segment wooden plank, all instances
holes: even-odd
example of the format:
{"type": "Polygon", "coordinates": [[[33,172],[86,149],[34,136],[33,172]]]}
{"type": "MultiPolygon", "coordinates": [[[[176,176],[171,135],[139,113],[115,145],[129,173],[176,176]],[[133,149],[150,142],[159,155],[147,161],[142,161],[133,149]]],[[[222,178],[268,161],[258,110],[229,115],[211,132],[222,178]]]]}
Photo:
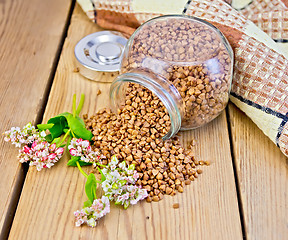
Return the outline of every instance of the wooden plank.
{"type": "Polygon", "coordinates": [[[244,223],[247,239],[280,239],[287,239],[288,233],[288,198],[287,194],[288,188],[288,183],[287,158],[281,152],[277,146],[273,144],[253,122],[231,103],[229,107],[229,112],[234,155],[240,193],[241,204],[242,203],[244,223]]]}
{"type": "MultiPolygon", "coordinates": [[[[70,0],[59,1],[55,0],[46,1],[38,0],[33,0],[25,1],[18,0],[14,1],[0,1],[0,49],[1,47],[0,62],[1,69],[0,76],[0,108],[2,113],[0,117],[0,131],[3,132],[9,129],[13,126],[22,126],[31,121],[34,123],[37,119],[45,102],[45,94],[49,88],[51,71],[53,68],[56,55],[62,40],[63,33],[69,12],[71,3],[70,0]]],[[[22,186],[24,174],[23,169],[16,158],[18,150],[10,144],[4,142],[2,137],[0,140],[0,174],[1,178],[0,189],[0,238],[4,237],[9,229],[7,228],[12,219],[15,206],[19,192],[22,186]]]]}
{"type": "MultiPolygon", "coordinates": [[[[67,158],[62,160],[50,170],[38,173],[30,167],[10,234],[10,239],[77,239],[192,239],[242,239],[242,235],[230,149],[226,119],[223,113],[217,120],[203,128],[194,131],[184,132],[183,137],[183,142],[187,142],[193,138],[197,140],[196,154],[203,160],[210,160],[212,163],[197,180],[185,189],[183,194],[178,193],[175,197],[166,196],[158,203],[149,203],[143,202],[131,207],[127,210],[113,205],[110,214],[101,219],[95,229],[84,226],[79,228],[75,227],[73,211],[81,208],[83,203],[86,199],[84,191],[85,179],[77,169],[66,166],[67,158]],[[172,204],[179,202],[179,209],[173,209],[172,204]]],[[[102,84],[91,81],[74,72],[73,55],[73,49],[77,41],[86,35],[100,30],[95,24],[91,23],[85,15],[77,5],[73,14],[69,31],[59,63],[45,114],[44,121],[57,114],[64,111],[71,111],[71,102],[73,94],[85,93],[86,97],[83,112],[91,114],[108,104],[108,96],[109,84],[102,84]],[[97,97],[98,88],[103,92],[97,97]]],[[[110,74],[99,73],[99,78],[115,78],[110,74]]]]}

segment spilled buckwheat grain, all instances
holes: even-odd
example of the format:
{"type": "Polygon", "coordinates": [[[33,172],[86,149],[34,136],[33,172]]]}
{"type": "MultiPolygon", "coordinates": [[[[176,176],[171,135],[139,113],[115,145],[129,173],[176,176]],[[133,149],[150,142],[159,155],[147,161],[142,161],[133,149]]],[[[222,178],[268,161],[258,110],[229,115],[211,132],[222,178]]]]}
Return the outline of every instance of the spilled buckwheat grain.
{"type": "Polygon", "coordinates": [[[195,160],[191,149],[185,149],[180,145],[180,141],[178,137],[164,141],[161,138],[169,131],[170,125],[170,118],[162,102],[151,92],[145,88],[135,84],[130,84],[127,89],[124,106],[118,110],[118,114],[113,113],[110,109],[104,109],[89,118],[84,114],[85,123],[87,127],[93,134],[94,150],[99,152],[103,155],[102,164],[107,164],[109,159],[115,154],[120,161],[124,160],[129,164],[135,164],[136,169],[139,173],[140,177],[137,184],[142,186],[148,191],[149,195],[146,200],[149,202],[161,200],[165,194],[170,195],[175,195],[176,191],[183,192],[184,186],[190,184],[197,176],[200,172],[195,167],[200,163],[195,160]]]}

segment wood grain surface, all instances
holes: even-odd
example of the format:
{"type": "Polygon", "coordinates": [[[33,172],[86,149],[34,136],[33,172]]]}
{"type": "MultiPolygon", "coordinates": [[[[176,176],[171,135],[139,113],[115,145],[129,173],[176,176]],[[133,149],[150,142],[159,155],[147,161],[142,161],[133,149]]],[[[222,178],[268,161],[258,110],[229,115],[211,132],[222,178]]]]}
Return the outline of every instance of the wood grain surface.
{"type": "MultiPolygon", "coordinates": [[[[2,133],[14,126],[19,126],[21,127],[30,121],[34,123],[41,117],[43,108],[45,104],[45,97],[47,91],[50,87],[49,85],[54,63],[59,47],[62,42],[62,38],[71,3],[69,0],[63,0],[60,2],[56,0],[45,1],[39,0],[19,1],[21,0],[9,1],[0,1],[0,44],[1,48],[0,57],[0,107],[1,111],[0,122],[0,132],[2,133]]],[[[23,169],[16,158],[18,151],[15,147],[8,143],[4,143],[3,138],[0,138],[0,174],[1,178],[0,187],[0,239],[4,238],[7,234],[13,217],[13,210],[17,204],[19,192],[22,187],[24,174],[23,169]]]]}
{"type": "MultiPolygon", "coordinates": [[[[194,131],[185,132],[182,136],[183,144],[195,138],[197,142],[195,153],[198,159],[211,161],[211,166],[203,168],[204,172],[198,179],[189,186],[185,187],[184,192],[173,197],[167,196],[160,202],[147,203],[144,201],[126,210],[120,207],[112,206],[110,214],[101,219],[95,229],[85,226],[77,228],[74,221],[73,211],[81,209],[83,203],[86,199],[84,191],[85,179],[76,168],[66,166],[67,156],[49,170],[37,172],[35,168],[29,168],[10,234],[10,239],[134,239],[242,239],[242,235],[236,189],[231,156],[227,123],[225,114],[223,114],[209,125],[194,131]],[[179,209],[172,208],[173,203],[179,203],[179,209]]],[[[75,92],[79,98],[81,93],[85,93],[86,99],[82,113],[94,114],[98,109],[108,105],[108,96],[109,84],[101,84],[86,79],[73,71],[75,67],[73,51],[75,45],[81,38],[90,33],[101,30],[94,24],[89,21],[78,5],[76,5],[72,18],[67,38],[65,42],[48,102],[44,117],[44,122],[53,116],[64,111],[72,111],[72,97],[75,92]],[[103,92],[97,97],[98,88],[103,92]]],[[[99,78],[115,78],[110,74],[99,73],[99,78]]]]}
{"type": "Polygon", "coordinates": [[[288,163],[287,159],[281,152],[277,146],[267,137],[263,133],[247,116],[232,104],[229,104],[229,111],[234,158],[238,179],[238,183],[243,212],[244,225],[246,233],[247,239],[255,239],[268,240],[272,239],[283,240],[288,238],[288,181],[288,163]]]}

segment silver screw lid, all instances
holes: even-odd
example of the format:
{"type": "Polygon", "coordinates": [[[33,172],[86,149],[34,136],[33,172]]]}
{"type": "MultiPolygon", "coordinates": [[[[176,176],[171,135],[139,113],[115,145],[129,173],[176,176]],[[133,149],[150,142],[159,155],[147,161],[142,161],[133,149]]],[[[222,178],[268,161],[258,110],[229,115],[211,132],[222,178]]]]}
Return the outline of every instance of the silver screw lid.
{"type": "Polygon", "coordinates": [[[83,38],[76,44],[74,52],[77,60],[77,66],[81,74],[89,79],[96,80],[97,75],[96,71],[109,72],[116,72],[120,70],[122,55],[124,48],[126,44],[127,40],[121,33],[113,31],[101,31],[88,35],[83,38]]]}

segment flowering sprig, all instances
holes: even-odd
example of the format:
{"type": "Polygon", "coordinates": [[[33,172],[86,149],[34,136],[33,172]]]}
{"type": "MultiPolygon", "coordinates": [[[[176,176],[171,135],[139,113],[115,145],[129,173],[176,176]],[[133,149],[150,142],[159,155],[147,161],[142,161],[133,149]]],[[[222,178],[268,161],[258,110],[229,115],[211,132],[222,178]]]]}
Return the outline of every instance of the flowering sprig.
{"type": "Polygon", "coordinates": [[[19,153],[18,157],[21,163],[28,162],[30,166],[35,166],[38,171],[42,170],[44,168],[51,168],[55,163],[59,161],[63,154],[65,148],[57,147],[55,143],[51,144],[46,141],[41,141],[35,140],[30,147],[26,144],[20,151],[19,149],[19,153]]]}
{"type": "MultiPolygon", "coordinates": [[[[83,120],[78,116],[81,110],[84,102],[84,96],[82,93],[79,105],[76,110],[76,95],[73,96],[73,114],[66,112],[49,119],[47,124],[38,124],[37,128],[30,123],[26,124],[22,129],[18,127],[13,127],[8,131],[4,132],[4,140],[20,148],[18,157],[21,163],[28,162],[30,166],[36,166],[38,172],[44,168],[51,168],[62,157],[64,150],[65,142],[67,138],[78,137],[88,142],[92,137],[92,133],[86,129],[83,120]],[[49,135],[45,133],[49,131],[49,135]]],[[[66,143],[70,143],[69,139],[66,143]]]]}
{"type": "MultiPolygon", "coordinates": [[[[83,222],[90,226],[96,226],[96,222],[100,218],[89,215],[90,222],[88,222],[87,214],[85,214],[90,208],[94,203],[97,198],[96,194],[97,184],[101,185],[102,189],[104,193],[102,197],[104,197],[118,205],[123,205],[126,210],[130,204],[135,204],[139,201],[145,199],[148,195],[147,190],[135,185],[139,177],[139,175],[135,169],[135,166],[132,164],[126,167],[125,160],[119,164],[118,160],[114,154],[110,162],[107,166],[102,165],[96,162],[96,164],[102,167],[102,169],[98,168],[98,169],[101,174],[101,180],[96,180],[95,175],[92,173],[88,176],[82,169],[79,163],[80,162],[76,162],[79,169],[87,179],[85,186],[85,190],[88,200],[84,204],[84,209],[74,212],[76,219],[76,226],[80,226],[83,222]],[[93,218],[95,220],[90,220],[93,218]],[[92,225],[89,223],[93,223],[92,225]]],[[[90,160],[95,163],[95,158],[90,160]]]]}
{"type": "Polygon", "coordinates": [[[5,132],[4,133],[4,139],[6,142],[10,142],[17,147],[21,147],[23,144],[28,145],[26,144],[31,144],[36,140],[40,141],[44,139],[46,135],[47,134],[43,131],[40,131],[33,126],[32,125],[30,121],[29,123],[24,126],[21,131],[20,127],[13,127],[9,130],[5,132]]]}
{"type": "Polygon", "coordinates": [[[38,171],[42,170],[44,168],[50,168],[63,156],[64,148],[56,146],[56,143],[50,143],[45,140],[46,135],[45,131],[40,131],[33,126],[29,123],[24,126],[22,130],[18,127],[12,127],[11,130],[4,132],[4,140],[11,143],[17,147],[23,146],[19,151],[18,159],[22,163],[29,162],[29,166],[35,166],[38,171]]]}
{"type": "Polygon", "coordinates": [[[74,214],[76,221],[75,225],[78,227],[85,223],[89,226],[91,227],[95,227],[99,219],[104,216],[108,213],[110,212],[110,203],[108,198],[104,196],[103,195],[101,199],[95,199],[90,207],[86,207],[79,211],[80,210],[75,211],[74,214]]]}
{"type": "Polygon", "coordinates": [[[88,140],[83,140],[82,138],[76,139],[78,138],[73,138],[68,146],[68,150],[69,150],[71,156],[78,157],[80,157],[80,160],[84,162],[89,163],[91,162],[91,160],[95,159],[99,160],[100,158],[99,153],[93,151],[88,140]]]}
{"type": "Polygon", "coordinates": [[[130,204],[134,205],[139,201],[145,199],[148,195],[147,190],[143,189],[139,186],[135,185],[135,184],[139,177],[139,175],[135,169],[134,163],[126,167],[125,161],[118,164],[118,159],[114,156],[113,156],[110,163],[106,167],[101,170],[103,175],[105,176],[105,180],[101,183],[105,196],[107,196],[110,200],[115,202],[115,204],[119,204],[123,205],[126,210],[130,204]],[[116,166],[118,165],[118,169],[116,166]]]}

